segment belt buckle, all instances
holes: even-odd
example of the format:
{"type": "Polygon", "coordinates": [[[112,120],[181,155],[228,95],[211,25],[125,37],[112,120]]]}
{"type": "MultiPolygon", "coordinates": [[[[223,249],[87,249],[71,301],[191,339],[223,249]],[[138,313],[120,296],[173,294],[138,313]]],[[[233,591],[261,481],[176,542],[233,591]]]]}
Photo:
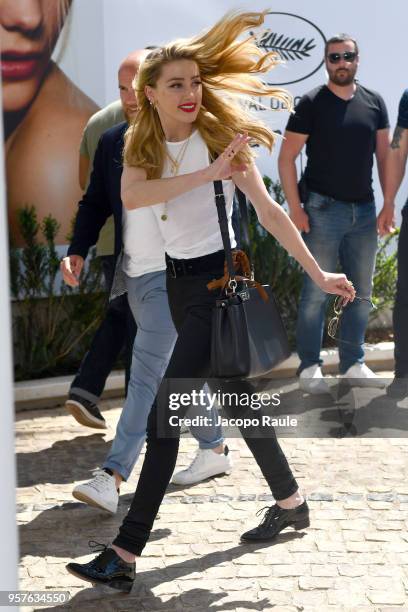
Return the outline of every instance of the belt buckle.
{"type": "Polygon", "coordinates": [[[169,271],[172,278],[177,278],[177,275],[175,265],[173,260],[169,260],[169,271]]]}

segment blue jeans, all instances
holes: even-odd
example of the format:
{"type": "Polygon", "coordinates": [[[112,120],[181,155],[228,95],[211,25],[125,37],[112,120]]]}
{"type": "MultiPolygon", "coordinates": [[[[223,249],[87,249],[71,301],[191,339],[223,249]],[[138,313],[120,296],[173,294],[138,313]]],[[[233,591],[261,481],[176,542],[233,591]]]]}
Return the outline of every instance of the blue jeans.
{"type": "MultiPolygon", "coordinates": [[[[304,208],[309,218],[310,232],[302,234],[304,241],[322,269],[329,272],[335,272],[339,262],[342,270],[353,283],[358,297],[371,298],[373,277],[377,247],[376,212],[374,201],[360,204],[338,201],[330,197],[311,192],[304,208]]],[[[315,364],[321,365],[320,353],[323,335],[326,308],[329,297],[305,274],[299,308],[297,326],[297,349],[301,363],[297,373],[315,364]]],[[[343,310],[339,331],[339,372],[343,373],[354,364],[364,362],[364,337],[371,305],[366,301],[355,300],[343,310]]]]}
{"type": "MultiPolygon", "coordinates": [[[[81,362],[80,367],[70,387],[70,392],[94,403],[98,402],[105,386],[106,381],[122,351],[124,351],[126,391],[129,383],[133,344],[136,332],[136,325],[129,306],[126,293],[108,302],[105,315],[93,338],[88,351],[81,362]]],[[[113,255],[100,257],[105,283],[106,291],[109,295],[112,285],[116,259],[113,255]]]]}
{"type": "MultiPolygon", "coordinates": [[[[126,276],[126,280],[128,301],[137,325],[137,331],[133,349],[132,363],[127,397],[118,423],[115,437],[103,467],[116,471],[126,480],[129,476],[139,456],[145,441],[148,416],[162,378],[172,353],[177,335],[170,313],[166,288],[166,271],[160,271],[133,278],[126,276]]],[[[200,448],[215,448],[223,442],[221,427],[215,425],[217,418],[217,411],[213,408],[208,414],[212,421],[212,426],[191,427],[191,432],[199,443],[200,448]]]]}

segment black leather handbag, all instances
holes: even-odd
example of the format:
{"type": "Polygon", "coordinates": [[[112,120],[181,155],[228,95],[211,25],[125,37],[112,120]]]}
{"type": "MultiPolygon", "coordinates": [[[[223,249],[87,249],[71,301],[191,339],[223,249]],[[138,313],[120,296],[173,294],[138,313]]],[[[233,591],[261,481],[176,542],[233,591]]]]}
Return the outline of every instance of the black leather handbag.
{"type": "Polygon", "coordinates": [[[270,287],[266,284],[261,291],[254,285],[252,257],[249,238],[247,202],[244,193],[237,191],[241,220],[241,228],[244,239],[248,246],[251,263],[251,278],[237,281],[232,256],[222,181],[214,181],[215,198],[229,277],[226,287],[221,297],[217,300],[212,317],[211,360],[212,377],[231,379],[236,378],[254,378],[268,375],[270,371],[290,355],[290,349],[286,332],[278,310],[270,287]]]}

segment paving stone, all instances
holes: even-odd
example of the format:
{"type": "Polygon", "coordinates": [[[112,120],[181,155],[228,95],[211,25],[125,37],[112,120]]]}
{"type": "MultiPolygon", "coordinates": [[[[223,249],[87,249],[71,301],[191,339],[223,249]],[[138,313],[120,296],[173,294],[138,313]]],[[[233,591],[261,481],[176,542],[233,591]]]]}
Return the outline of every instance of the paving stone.
{"type": "MultiPolygon", "coordinates": [[[[291,594],[285,591],[273,590],[269,591],[263,590],[258,593],[258,600],[261,607],[257,608],[260,610],[272,610],[275,612],[278,606],[291,603],[291,594]]],[[[241,608],[246,612],[250,609],[254,608],[241,608]]]]}
{"type": "Polygon", "coordinates": [[[292,592],[296,590],[297,580],[296,578],[287,578],[279,577],[281,578],[271,577],[266,578],[259,578],[259,585],[262,590],[263,589],[273,591],[283,591],[292,592]]]}
{"type": "Polygon", "coordinates": [[[381,543],[377,541],[371,542],[373,541],[359,541],[355,542],[351,541],[346,543],[346,548],[347,552],[358,552],[356,553],[365,552],[379,552],[384,549],[381,543]]]}
{"type": "Polygon", "coordinates": [[[325,590],[332,589],[334,584],[334,579],[329,577],[320,577],[304,576],[300,576],[298,582],[300,590],[325,590]]]}
{"type": "Polygon", "coordinates": [[[272,574],[272,567],[256,565],[250,565],[248,566],[243,566],[239,568],[237,574],[238,578],[255,578],[266,577],[272,574]]]}
{"type": "Polygon", "coordinates": [[[302,565],[293,563],[295,564],[281,565],[276,565],[272,566],[272,576],[279,577],[287,577],[304,576],[307,572],[307,568],[302,565]]]}
{"type": "Polygon", "coordinates": [[[385,531],[389,530],[394,531],[400,531],[404,529],[404,525],[402,521],[382,521],[376,525],[377,530],[380,531],[385,531]]]}
{"type": "Polygon", "coordinates": [[[377,542],[387,542],[394,541],[396,537],[397,538],[399,534],[398,534],[386,532],[372,531],[374,532],[367,532],[363,534],[364,538],[368,541],[377,542]]]}
{"type": "Polygon", "coordinates": [[[337,568],[340,575],[341,576],[356,577],[365,576],[368,570],[366,566],[362,565],[346,564],[339,564],[337,568]]]}
{"type": "Polygon", "coordinates": [[[378,604],[382,605],[386,604],[399,605],[406,603],[406,598],[404,592],[401,590],[392,592],[380,590],[368,590],[367,593],[367,597],[370,602],[374,604],[378,604]]]}
{"type": "Polygon", "coordinates": [[[327,597],[329,605],[333,606],[336,611],[338,610],[338,606],[342,606],[344,610],[346,610],[349,612],[354,612],[357,608],[357,606],[367,604],[367,599],[365,593],[361,591],[359,592],[351,592],[348,590],[334,589],[327,592],[327,597]]]}
{"type": "Polygon", "coordinates": [[[345,543],[341,542],[332,541],[327,539],[323,540],[316,538],[316,545],[318,550],[322,552],[346,552],[346,547],[345,543]]]}
{"type": "Polygon", "coordinates": [[[328,592],[324,591],[300,591],[294,593],[292,598],[292,602],[301,610],[305,610],[309,606],[314,610],[326,610],[328,602],[328,592]]]}
{"type": "Polygon", "coordinates": [[[338,568],[336,566],[326,565],[311,565],[311,576],[314,577],[334,577],[338,576],[339,572],[338,568]]]}
{"type": "MultiPolygon", "coordinates": [[[[313,564],[317,564],[330,563],[327,553],[319,552],[293,552],[292,555],[292,562],[298,563],[302,563],[306,565],[313,564]]],[[[285,561],[281,563],[288,563],[285,561]]]]}

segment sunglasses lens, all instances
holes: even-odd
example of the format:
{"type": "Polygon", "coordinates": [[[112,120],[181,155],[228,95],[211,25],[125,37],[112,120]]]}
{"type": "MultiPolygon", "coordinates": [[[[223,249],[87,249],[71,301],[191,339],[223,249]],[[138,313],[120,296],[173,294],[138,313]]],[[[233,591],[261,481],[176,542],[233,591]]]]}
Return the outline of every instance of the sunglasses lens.
{"type": "Polygon", "coordinates": [[[345,52],[343,55],[344,60],[348,62],[352,62],[355,60],[356,54],[355,52],[345,52]]]}
{"type": "Polygon", "coordinates": [[[339,62],[342,58],[347,62],[354,62],[354,61],[356,57],[356,53],[354,52],[345,52],[343,53],[332,53],[328,54],[328,58],[330,62],[334,64],[339,63],[339,62]]]}
{"type": "Polygon", "coordinates": [[[343,304],[343,300],[342,296],[337,296],[335,300],[333,308],[336,315],[340,315],[342,312],[343,304]]]}
{"type": "Polygon", "coordinates": [[[338,319],[339,318],[335,317],[329,321],[328,326],[328,335],[334,339],[336,335],[338,323],[338,319]]]}
{"type": "Polygon", "coordinates": [[[339,62],[341,58],[341,55],[338,53],[330,53],[328,56],[329,61],[334,64],[339,62]]]}

